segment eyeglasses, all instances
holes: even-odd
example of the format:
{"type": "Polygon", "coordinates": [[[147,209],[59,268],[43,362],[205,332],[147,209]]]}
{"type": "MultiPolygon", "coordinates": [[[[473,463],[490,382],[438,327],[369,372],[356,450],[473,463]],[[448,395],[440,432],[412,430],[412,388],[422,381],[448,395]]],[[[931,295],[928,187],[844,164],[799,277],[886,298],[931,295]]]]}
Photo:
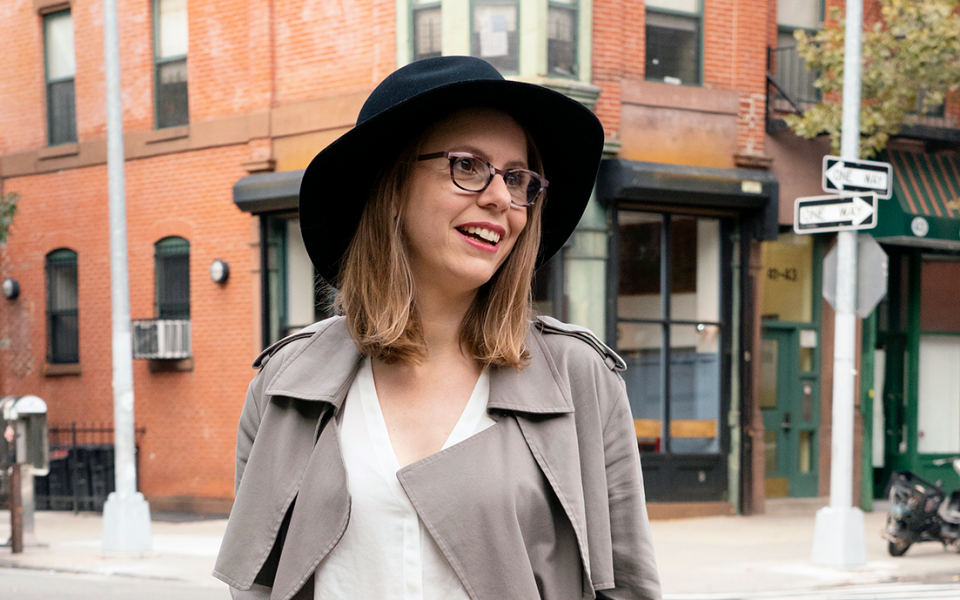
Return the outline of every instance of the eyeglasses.
{"type": "Polygon", "coordinates": [[[443,158],[449,159],[451,180],[459,188],[467,192],[480,193],[487,189],[496,174],[500,174],[511,196],[511,202],[516,205],[525,207],[534,205],[542,191],[548,187],[548,181],[537,173],[526,169],[498,169],[483,159],[469,153],[461,152],[437,152],[417,156],[417,160],[422,161],[443,158]]]}

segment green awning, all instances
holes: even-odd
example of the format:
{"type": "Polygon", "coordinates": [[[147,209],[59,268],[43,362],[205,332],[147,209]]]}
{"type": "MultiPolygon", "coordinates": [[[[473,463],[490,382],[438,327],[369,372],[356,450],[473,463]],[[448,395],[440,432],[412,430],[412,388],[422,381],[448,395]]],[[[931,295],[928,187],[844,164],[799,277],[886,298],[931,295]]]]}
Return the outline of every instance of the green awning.
{"type": "Polygon", "coordinates": [[[871,232],[878,241],[890,244],[954,250],[960,250],[960,170],[960,156],[952,153],[947,154],[917,153],[901,151],[889,151],[882,159],[891,163],[893,170],[893,198],[879,201],[877,228],[871,232]]]}

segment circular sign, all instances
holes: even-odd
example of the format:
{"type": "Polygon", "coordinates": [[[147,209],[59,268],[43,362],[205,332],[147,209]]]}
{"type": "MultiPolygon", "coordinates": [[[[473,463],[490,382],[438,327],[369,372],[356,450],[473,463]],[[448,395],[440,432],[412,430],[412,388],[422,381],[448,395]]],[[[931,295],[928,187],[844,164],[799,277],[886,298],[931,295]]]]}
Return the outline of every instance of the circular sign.
{"type": "Polygon", "coordinates": [[[913,219],[911,223],[911,229],[912,233],[918,237],[924,237],[928,234],[929,230],[929,225],[926,219],[918,216],[913,219]]]}

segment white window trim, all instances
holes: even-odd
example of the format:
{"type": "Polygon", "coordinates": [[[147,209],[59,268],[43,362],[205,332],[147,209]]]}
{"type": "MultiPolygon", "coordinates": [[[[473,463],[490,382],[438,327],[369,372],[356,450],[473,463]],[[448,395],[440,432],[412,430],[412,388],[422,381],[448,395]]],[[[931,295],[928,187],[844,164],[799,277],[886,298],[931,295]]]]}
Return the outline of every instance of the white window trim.
{"type": "MultiPolygon", "coordinates": [[[[547,76],[547,28],[548,0],[518,0],[519,8],[520,47],[519,72],[510,78],[527,79],[547,76]]],[[[441,45],[443,55],[469,55],[471,51],[470,42],[471,0],[441,0],[443,35],[441,45]]],[[[592,78],[592,11],[593,0],[577,0],[577,43],[578,77],[574,81],[589,83],[592,78]]],[[[413,0],[396,0],[396,55],[398,68],[412,61],[413,54],[412,41],[412,24],[413,0]]],[[[565,78],[551,77],[560,81],[565,78]]]]}

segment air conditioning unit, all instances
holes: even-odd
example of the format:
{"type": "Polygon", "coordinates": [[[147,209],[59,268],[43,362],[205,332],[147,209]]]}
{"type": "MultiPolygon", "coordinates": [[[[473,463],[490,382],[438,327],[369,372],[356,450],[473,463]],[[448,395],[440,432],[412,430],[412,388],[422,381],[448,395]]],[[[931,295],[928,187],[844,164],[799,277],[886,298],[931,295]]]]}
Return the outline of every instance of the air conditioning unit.
{"type": "Polygon", "coordinates": [[[138,320],[131,322],[132,328],[133,358],[138,359],[183,359],[192,357],[191,338],[191,320],[138,320]]]}

